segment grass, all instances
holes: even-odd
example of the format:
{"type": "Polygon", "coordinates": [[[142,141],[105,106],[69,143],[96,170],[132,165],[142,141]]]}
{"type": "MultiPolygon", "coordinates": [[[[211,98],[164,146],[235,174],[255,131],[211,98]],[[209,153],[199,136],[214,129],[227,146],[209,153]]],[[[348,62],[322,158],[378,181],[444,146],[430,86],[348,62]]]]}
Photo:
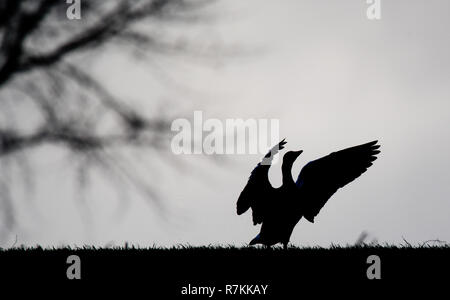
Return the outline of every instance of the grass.
{"type": "Polygon", "coordinates": [[[0,247],[0,253],[10,252],[33,251],[100,251],[104,252],[111,251],[141,251],[160,252],[207,251],[207,252],[214,251],[218,252],[223,251],[256,252],[266,251],[283,252],[281,253],[290,252],[327,251],[356,251],[379,250],[397,250],[410,251],[424,249],[431,249],[450,250],[450,244],[445,243],[433,244],[429,244],[436,241],[432,240],[420,244],[414,245],[408,243],[396,245],[390,244],[372,244],[350,245],[339,245],[333,244],[328,247],[314,246],[302,246],[290,245],[286,251],[279,245],[268,248],[260,246],[245,246],[241,247],[233,245],[216,245],[194,246],[187,244],[179,244],[169,247],[160,246],[154,245],[150,247],[140,247],[142,246],[127,243],[123,246],[97,247],[92,245],[55,247],[40,247],[42,246],[29,247],[22,245],[15,247],[4,248],[0,247]]]}
{"type": "Polygon", "coordinates": [[[19,280],[23,281],[41,279],[51,282],[58,281],[67,281],[66,273],[68,266],[67,257],[74,254],[80,257],[82,268],[82,281],[96,281],[144,283],[157,290],[171,291],[168,296],[179,296],[180,289],[188,284],[222,286],[226,284],[268,284],[273,295],[283,292],[294,293],[300,282],[304,285],[309,282],[339,281],[346,282],[370,282],[367,277],[368,257],[375,254],[381,259],[381,272],[383,281],[398,280],[428,280],[439,281],[447,278],[450,270],[450,244],[434,245],[427,242],[416,246],[406,243],[402,245],[370,245],[348,246],[332,245],[328,248],[316,247],[300,247],[292,246],[285,250],[281,246],[268,249],[260,247],[238,247],[231,245],[213,245],[198,247],[187,245],[178,245],[166,248],[153,246],[148,248],[127,244],[122,247],[101,248],[92,246],[49,248],[19,246],[14,248],[0,249],[0,280],[19,280]]]}

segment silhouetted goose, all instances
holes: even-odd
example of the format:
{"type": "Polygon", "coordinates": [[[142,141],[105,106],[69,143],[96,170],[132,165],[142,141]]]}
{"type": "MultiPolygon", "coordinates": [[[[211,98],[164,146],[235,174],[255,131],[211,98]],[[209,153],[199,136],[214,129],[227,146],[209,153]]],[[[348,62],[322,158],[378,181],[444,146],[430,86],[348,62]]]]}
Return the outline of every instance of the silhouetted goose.
{"type": "Polygon", "coordinates": [[[314,219],[331,196],[340,188],[351,182],[367,170],[377,158],[376,155],[380,153],[378,141],[372,142],[338,151],[316,160],[310,162],[304,166],[295,183],[292,177],[291,171],[293,163],[303,151],[289,151],[284,155],[282,165],[282,186],[274,189],[269,182],[268,173],[273,157],[279,150],[283,149],[286,143],[283,139],[279,144],[272,148],[263,159],[252,171],[247,184],[241,193],[237,202],[237,214],[241,215],[252,207],[254,225],[262,224],[260,232],[250,243],[250,245],[261,244],[268,246],[280,243],[286,248],[293,230],[296,225],[302,217],[313,223],[314,219]]]}

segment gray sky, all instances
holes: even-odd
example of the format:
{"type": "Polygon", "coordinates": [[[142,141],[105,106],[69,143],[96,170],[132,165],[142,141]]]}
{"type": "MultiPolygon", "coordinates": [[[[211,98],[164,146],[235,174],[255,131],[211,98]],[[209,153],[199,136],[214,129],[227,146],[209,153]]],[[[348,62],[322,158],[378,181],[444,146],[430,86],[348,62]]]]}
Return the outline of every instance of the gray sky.
{"type": "MultiPolygon", "coordinates": [[[[380,158],[364,175],[336,193],[322,210],[314,225],[302,220],[294,231],[290,242],[299,245],[323,245],[353,243],[363,230],[381,242],[400,243],[403,237],[413,243],[434,239],[450,241],[449,197],[450,189],[450,51],[449,20],[450,2],[445,0],[382,1],[382,20],[370,22],[366,17],[366,0],[337,1],[325,0],[298,1],[226,0],[209,9],[216,19],[206,26],[199,24],[185,33],[201,42],[207,35],[215,44],[234,45],[245,52],[225,58],[171,62],[163,59],[150,64],[134,61],[111,50],[102,55],[92,66],[92,72],[99,75],[118,95],[135,99],[143,109],[151,110],[167,100],[175,113],[191,118],[194,110],[203,110],[205,118],[278,118],[280,122],[280,136],[288,138],[287,150],[305,150],[294,166],[293,173],[296,177],[302,166],[311,160],[343,148],[378,139],[382,146],[380,158]],[[154,72],[158,65],[163,75],[155,82],[154,72]]],[[[120,218],[115,218],[118,204],[115,193],[102,179],[93,178],[93,198],[87,208],[93,213],[91,219],[82,216],[75,202],[68,199],[73,179],[64,171],[68,165],[63,156],[48,155],[45,148],[40,150],[44,159],[39,162],[39,204],[36,210],[26,209],[27,203],[22,201],[18,209],[22,223],[19,242],[47,245],[70,244],[121,244],[125,241],[142,245],[188,243],[195,245],[215,243],[244,245],[258,233],[259,227],[252,226],[250,213],[240,216],[235,215],[235,203],[252,169],[261,159],[260,155],[226,156],[227,160],[218,163],[206,157],[184,156],[177,158],[186,168],[179,171],[163,161],[152,161],[153,168],[139,171],[159,186],[159,191],[167,205],[168,215],[163,219],[155,209],[139,197],[132,198],[120,218]]],[[[275,187],[281,184],[280,164],[271,167],[270,178],[275,187]]],[[[150,154],[144,160],[153,160],[150,154]]]]}

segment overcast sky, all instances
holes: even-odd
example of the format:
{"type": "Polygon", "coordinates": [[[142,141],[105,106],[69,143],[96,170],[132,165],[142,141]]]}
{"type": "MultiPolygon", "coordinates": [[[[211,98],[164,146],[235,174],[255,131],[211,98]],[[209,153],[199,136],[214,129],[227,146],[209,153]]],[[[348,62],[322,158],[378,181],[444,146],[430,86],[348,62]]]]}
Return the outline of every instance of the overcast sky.
{"type": "MultiPolygon", "coordinates": [[[[209,9],[213,20],[206,25],[198,24],[188,32],[195,39],[205,39],[235,49],[236,53],[224,58],[169,62],[162,59],[150,67],[113,51],[106,52],[92,67],[92,71],[103,79],[118,95],[138,99],[143,108],[151,109],[167,100],[173,113],[192,118],[194,110],[202,110],[205,118],[255,118],[274,118],[280,120],[280,136],[287,138],[286,150],[305,150],[294,165],[294,177],[307,162],[337,150],[378,139],[383,148],[378,161],[362,176],[335,194],[321,211],[314,224],[301,220],[294,231],[290,242],[297,245],[353,244],[363,230],[380,242],[401,243],[403,237],[412,243],[435,239],[450,241],[450,158],[450,21],[448,16],[450,2],[446,0],[382,1],[381,21],[369,21],[366,16],[366,0],[335,1],[331,0],[290,1],[228,0],[221,1],[209,9]],[[157,65],[163,70],[162,82],[155,82],[154,69],[157,65]]],[[[119,206],[119,218],[114,193],[101,179],[95,179],[94,196],[88,207],[93,217],[84,217],[74,201],[69,200],[72,179],[65,175],[66,163],[49,155],[42,149],[44,159],[37,164],[45,169],[40,176],[37,210],[25,209],[26,202],[18,210],[22,221],[19,241],[30,245],[93,244],[122,244],[126,241],[142,245],[205,244],[226,244],[245,245],[259,232],[259,227],[252,226],[251,214],[236,216],[235,203],[252,169],[261,159],[260,155],[229,155],[218,161],[207,157],[188,155],[174,158],[184,166],[178,169],[162,161],[156,161],[145,176],[156,183],[160,194],[166,204],[164,216],[140,197],[130,199],[126,208],[119,206]]],[[[270,178],[274,187],[281,184],[281,164],[271,167],[270,178]]]]}

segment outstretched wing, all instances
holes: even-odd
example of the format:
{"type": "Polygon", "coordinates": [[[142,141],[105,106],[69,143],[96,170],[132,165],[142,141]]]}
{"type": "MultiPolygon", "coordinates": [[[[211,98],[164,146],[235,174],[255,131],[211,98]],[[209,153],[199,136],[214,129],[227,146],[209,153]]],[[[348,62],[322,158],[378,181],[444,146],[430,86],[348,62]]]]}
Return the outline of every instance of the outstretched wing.
{"type": "Polygon", "coordinates": [[[238,198],[237,205],[237,214],[240,215],[246,212],[250,208],[252,208],[253,214],[253,221],[254,225],[262,223],[267,208],[267,204],[274,190],[269,181],[268,174],[271,163],[275,154],[277,154],[279,150],[283,149],[286,143],[284,138],[280,143],[276,145],[267,153],[263,159],[253,170],[245,187],[238,198]]]}
{"type": "Polygon", "coordinates": [[[369,143],[349,148],[336,152],[334,152],[322,158],[310,162],[301,170],[296,183],[302,198],[302,204],[303,214],[307,220],[314,223],[314,218],[332,195],[340,188],[351,182],[367,170],[377,158],[376,155],[380,153],[379,149],[380,145],[377,145],[378,141],[374,141],[369,143]]]}

